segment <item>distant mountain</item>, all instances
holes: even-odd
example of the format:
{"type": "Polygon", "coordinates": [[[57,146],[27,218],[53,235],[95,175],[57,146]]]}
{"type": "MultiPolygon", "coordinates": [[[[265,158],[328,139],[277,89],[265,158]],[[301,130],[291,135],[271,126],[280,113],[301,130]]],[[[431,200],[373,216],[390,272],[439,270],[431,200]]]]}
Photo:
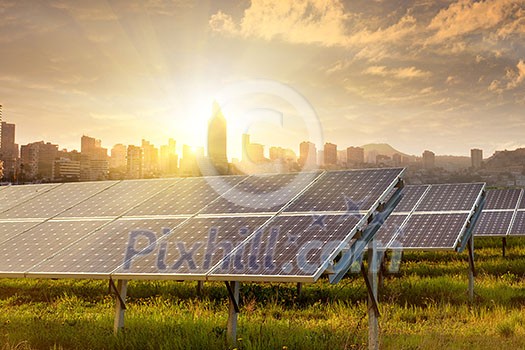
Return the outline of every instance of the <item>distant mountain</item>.
{"type": "Polygon", "coordinates": [[[373,143],[371,144],[367,144],[360,147],[364,149],[365,155],[369,153],[370,152],[377,152],[377,154],[385,155],[391,157],[396,153],[401,155],[402,156],[411,158],[415,157],[399,151],[394,148],[390,145],[385,143],[373,143]]]}
{"type": "Polygon", "coordinates": [[[497,151],[483,163],[486,169],[494,169],[511,167],[520,166],[525,166],[525,148],[520,148],[510,151],[507,150],[503,151],[497,151]]]}

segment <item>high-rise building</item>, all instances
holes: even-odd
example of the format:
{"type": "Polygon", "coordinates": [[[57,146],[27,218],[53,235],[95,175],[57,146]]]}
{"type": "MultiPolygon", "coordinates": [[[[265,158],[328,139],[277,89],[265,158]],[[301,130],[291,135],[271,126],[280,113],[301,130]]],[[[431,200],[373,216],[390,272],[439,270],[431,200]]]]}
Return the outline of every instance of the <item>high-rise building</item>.
{"type": "Polygon", "coordinates": [[[155,177],[158,175],[159,167],[159,152],[157,148],[152,144],[148,141],[143,139],[141,145],[143,153],[143,176],[147,178],[155,177]]]}
{"type": "Polygon", "coordinates": [[[70,158],[61,157],[61,158],[55,160],[54,163],[52,177],[53,181],[68,182],[80,181],[80,161],[71,160],[70,158]]]}
{"type": "Polygon", "coordinates": [[[167,175],[173,175],[177,174],[178,168],[178,156],[176,152],[176,142],[174,139],[170,138],[167,145],[162,145],[160,149],[160,170],[162,174],[167,175]]]}
{"type": "Polygon", "coordinates": [[[423,169],[431,169],[435,168],[435,154],[432,152],[428,150],[425,150],[422,155],[423,169]]]}
{"type": "Polygon", "coordinates": [[[53,171],[54,163],[58,155],[58,145],[47,143],[43,141],[28,144],[21,147],[21,167],[22,177],[24,181],[38,180],[53,180],[53,171]]]}
{"type": "Polygon", "coordinates": [[[480,149],[471,149],[471,158],[472,168],[474,169],[478,169],[482,167],[483,159],[483,151],[480,149]]]}
{"type": "Polygon", "coordinates": [[[324,164],[325,166],[336,165],[337,163],[337,145],[330,143],[326,142],[324,146],[324,164]]]}
{"type": "Polygon", "coordinates": [[[81,181],[88,181],[107,180],[109,173],[109,161],[107,151],[107,149],[101,146],[101,140],[96,139],[85,135],[83,135],[81,139],[81,181]]]}
{"type": "Polygon", "coordinates": [[[364,149],[360,147],[348,147],[347,150],[347,164],[350,168],[351,167],[361,166],[365,161],[364,149]]]}
{"type": "Polygon", "coordinates": [[[143,157],[142,148],[137,146],[129,145],[127,148],[127,179],[139,179],[143,177],[143,157]]]}
{"type": "Polygon", "coordinates": [[[125,145],[121,144],[115,144],[111,150],[110,154],[110,168],[125,168],[127,164],[127,159],[126,161],[127,153],[127,148],[125,145]]]}
{"type": "Polygon", "coordinates": [[[264,145],[256,143],[251,143],[249,134],[242,134],[242,162],[247,163],[258,164],[267,160],[264,156],[264,145]]]}
{"type": "Polygon", "coordinates": [[[317,164],[317,151],[316,147],[314,143],[307,141],[305,141],[300,144],[300,150],[299,165],[304,169],[308,169],[315,168],[317,164]]]}
{"type": "Polygon", "coordinates": [[[212,115],[208,124],[208,131],[207,146],[208,158],[218,174],[228,174],[227,144],[227,123],[218,103],[214,101],[212,115]]]}
{"type": "Polygon", "coordinates": [[[5,123],[7,122],[0,121],[0,158],[3,162],[4,171],[3,171],[5,179],[10,180],[15,180],[18,171],[19,151],[19,146],[15,142],[15,124],[5,123]]]}

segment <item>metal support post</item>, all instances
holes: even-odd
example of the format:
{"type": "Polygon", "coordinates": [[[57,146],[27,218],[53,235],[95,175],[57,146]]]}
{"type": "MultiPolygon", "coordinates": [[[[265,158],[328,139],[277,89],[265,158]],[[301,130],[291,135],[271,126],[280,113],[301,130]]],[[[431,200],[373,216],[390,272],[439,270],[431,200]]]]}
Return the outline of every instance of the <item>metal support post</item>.
{"type": "Polygon", "coordinates": [[[473,301],[474,299],[474,278],[476,275],[475,267],[474,262],[474,237],[475,236],[471,235],[468,241],[468,245],[469,267],[469,292],[468,290],[470,300],[473,301]]]}
{"type": "Polygon", "coordinates": [[[126,307],[125,302],[126,297],[127,293],[127,288],[128,280],[118,280],[116,286],[112,279],[110,279],[110,287],[114,292],[116,296],[115,318],[114,321],[114,334],[116,335],[123,329],[124,325],[124,319],[126,307]]]}
{"type": "Polygon", "coordinates": [[[502,256],[505,257],[506,257],[506,251],[507,241],[506,237],[503,237],[502,240],[502,256]]]}
{"type": "Polygon", "coordinates": [[[302,296],[303,287],[303,283],[297,283],[297,294],[299,297],[302,296]]]}
{"type": "Polygon", "coordinates": [[[227,336],[229,344],[232,348],[236,346],[237,338],[237,327],[238,315],[240,311],[239,306],[240,283],[237,281],[233,282],[225,282],[227,288],[230,301],[229,306],[229,312],[227,328],[227,336]]]}
{"type": "Polygon", "coordinates": [[[376,256],[377,252],[375,248],[375,242],[373,241],[369,247],[368,252],[368,271],[365,281],[367,282],[368,294],[368,308],[369,330],[369,337],[368,342],[370,350],[379,350],[379,330],[378,319],[380,315],[378,307],[378,288],[379,280],[378,276],[380,272],[378,257],[376,256]]]}
{"type": "Polygon", "coordinates": [[[203,283],[205,282],[201,281],[198,281],[197,284],[197,294],[199,297],[202,296],[203,292],[203,283]]]}

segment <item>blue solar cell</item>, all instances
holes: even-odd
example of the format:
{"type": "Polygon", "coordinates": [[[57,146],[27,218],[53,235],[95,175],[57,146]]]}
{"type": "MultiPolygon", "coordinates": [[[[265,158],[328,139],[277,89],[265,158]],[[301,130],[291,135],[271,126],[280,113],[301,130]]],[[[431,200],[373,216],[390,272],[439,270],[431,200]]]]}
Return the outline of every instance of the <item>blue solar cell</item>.
{"type": "Polygon", "coordinates": [[[204,209],[201,213],[210,214],[233,213],[244,213],[277,212],[287,203],[297,195],[317,177],[319,173],[299,173],[272,175],[253,175],[223,195],[204,209]]]}
{"type": "Polygon", "coordinates": [[[194,215],[207,205],[226,193],[247,177],[241,176],[218,176],[216,177],[207,177],[187,178],[177,182],[172,186],[154,196],[127,213],[126,216],[170,215],[194,215]]]}
{"type": "Polygon", "coordinates": [[[448,184],[432,185],[420,203],[416,208],[417,212],[426,211],[468,211],[472,210],[484,187],[484,184],[479,183],[477,184],[448,184]]]}
{"type": "Polygon", "coordinates": [[[181,179],[153,179],[151,180],[130,180],[122,181],[75,206],[59,215],[59,217],[64,218],[78,217],[79,218],[102,217],[114,217],[122,215],[161,191],[167,189],[181,179]]]}
{"type": "Polygon", "coordinates": [[[488,190],[486,193],[486,198],[484,208],[484,210],[501,209],[515,209],[522,189],[503,189],[501,190],[488,190]]]}
{"type": "Polygon", "coordinates": [[[474,235],[479,236],[505,236],[510,226],[514,211],[503,211],[491,212],[483,211],[480,216],[478,220],[474,229],[474,235]]]}
{"type": "Polygon", "coordinates": [[[349,242],[356,232],[360,217],[349,215],[304,215],[300,216],[279,216],[275,218],[261,230],[254,234],[231,255],[225,259],[210,273],[210,277],[227,276],[249,276],[250,280],[261,280],[291,276],[297,277],[299,276],[315,278],[319,277],[329,258],[338,253],[336,249],[344,242],[349,242]]]}
{"type": "Polygon", "coordinates": [[[323,175],[308,189],[288,207],[283,212],[301,212],[334,211],[348,212],[367,211],[371,210],[373,205],[378,202],[381,196],[386,196],[390,190],[397,182],[405,169],[394,168],[390,169],[369,169],[334,172],[329,172],[323,175]]]}
{"type": "Polygon", "coordinates": [[[374,237],[374,239],[377,243],[379,247],[387,247],[388,244],[396,234],[398,234],[404,221],[408,215],[390,215],[387,219],[382,225],[374,237]]]}
{"type": "Polygon", "coordinates": [[[455,249],[460,235],[464,230],[469,214],[413,214],[403,226],[395,240],[391,245],[392,248],[428,249],[452,250],[455,249]]]}
{"type": "Polygon", "coordinates": [[[429,185],[412,185],[406,186],[403,190],[403,197],[394,210],[394,212],[408,212],[412,211],[425,192],[429,187],[429,185]]]}
{"type": "Polygon", "coordinates": [[[159,275],[179,276],[183,275],[192,276],[198,275],[205,276],[206,272],[218,263],[251,234],[267,221],[270,217],[258,216],[248,217],[195,218],[188,220],[156,244],[151,254],[134,256],[129,262],[120,267],[114,274],[119,275],[130,275],[137,276],[154,274],[159,275]]]}
{"type": "Polygon", "coordinates": [[[511,235],[517,236],[520,235],[525,235],[525,211],[517,211],[516,214],[514,221],[509,233],[511,235]]]}
{"type": "Polygon", "coordinates": [[[72,243],[82,238],[90,232],[103,225],[105,221],[47,221],[24,232],[1,244],[0,245],[0,253],[3,257],[0,261],[0,272],[23,272],[46,259],[72,243]]]}
{"type": "Polygon", "coordinates": [[[39,184],[37,185],[16,185],[4,187],[2,191],[0,191],[0,212],[2,212],[17,205],[40,195],[58,186],[58,184],[39,184]]]}
{"type": "Polygon", "coordinates": [[[41,218],[48,219],[64,211],[94,195],[116,184],[116,182],[110,181],[92,182],[67,183],[54,187],[49,191],[45,191],[39,195],[34,197],[19,205],[1,214],[0,219],[27,218],[41,218]]]}
{"type": "Polygon", "coordinates": [[[147,247],[172,229],[178,226],[185,219],[166,219],[140,220],[120,219],[101,228],[62,250],[51,258],[32,268],[29,272],[33,274],[56,275],[64,274],[92,276],[107,275],[126,261],[128,256],[141,253],[147,247]]]}

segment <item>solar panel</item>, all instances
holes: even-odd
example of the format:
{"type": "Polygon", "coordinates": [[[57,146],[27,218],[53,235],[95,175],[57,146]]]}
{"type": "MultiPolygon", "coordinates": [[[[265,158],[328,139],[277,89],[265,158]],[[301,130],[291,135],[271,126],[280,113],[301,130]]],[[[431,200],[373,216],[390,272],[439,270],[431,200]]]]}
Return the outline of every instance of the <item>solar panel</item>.
{"type": "Polygon", "coordinates": [[[28,200],[54,188],[60,185],[56,184],[39,184],[37,185],[14,185],[5,187],[0,193],[0,212],[4,211],[28,200]]]}
{"type": "Polygon", "coordinates": [[[0,243],[5,241],[17,235],[34,226],[38,225],[42,221],[28,221],[24,222],[14,221],[9,222],[0,222],[0,243]]]}
{"type": "Polygon", "coordinates": [[[60,214],[60,218],[76,217],[80,218],[99,217],[115,217],[123,214],[162,190],[165,190],[181,179],[153,179],[151,180],[128,180],[122,181],[115,185],[110,187],[85,201],[60,214]]]}
{"type": "Polygon", "coordinates": [[[479,236],[505,236],[510,226],[514,212],[513,210],[511,211],[482,211],[481,215],[476,224],[474,231],[474,235],[479,236]]]}
{"type": "Polygon", "coordinates": [[[389,243],[392,239],[398,232],[408,215],[390,215],[381,226],[374,237],[374,241],[376,241],[378,247],[387,247],[389,243]]]}
{"type": "Polygon", "coordinates": [[[126,214],[128,216],[168,215],[190,215],[196,213],[218,197],[222,195],[241,181],[247,178],[244,176],[226,176],[222,177],[205,177],[187,178],[177,182],[172,186],[152,197],[126,214]]]}
{"type": "Polygon", "coordinates": [[[83,237],[90,232],[103,225],[105,221],[48,221],[37,226],[7,241],[0,244],[0,251],[2,258],[0,261],[0,275],[18,273],[22,273],[72,243],[83,237]]]}
{"type": "Polygon", "coordinates": [[[286,280],[302,278],[306,281],[316,280],[326,268],[326,263],[334,258],[343,242],[350,242],[357,230],[357,225],[361,218],[353,215],[304,215],[300,216],[279,216],[275,218],[263,229],[253,235],[226,259],[223,259],[209,275],[209,279],[224,279],[233,278],[241,280],[260,281],[286,280]]]}
{"type": "Polygon", "coordinates": [[[167,231],[172,229],[181,223],[184,219],[175,219],[135,220],[119,219],[67,247],[42,263],[29,270],[27,274],[48,276],[67,275],[79,275],[89,278],[109,277],[109,274],[126,260],[126,256],[132,252],[139,252],[154,242],[167,231]]]}
{"type": "Polygon", "coordinates": [[[312,171],[312,173],[298,173],[286,174],[264,175],[253,175],[229,191],[205,208],[201,213],[208,214],[240,213],[255,212],[277,212],[287,203],[291,200],[299,193],[320,174],[312,171]]]}
{"type": "Polygon", "coordinates": [[[485,184],[475,183],[473,184],[446,184],[407,186],[404,190],[404,196],[394,210],[394,214],[389,216],[374,238],[382,243],[389,240],[388,248],[430,250],[434,249],[447,250],[457,249],[459,243],[464,241],[463,235],[466,231],[468,220],[474,220],[474,212],[478,210],[485,184]],[[407,213],[407,215],[395,215],[399,213],[407,213]]]}
{"type": "Polygon", "coordinates": [[[416,210],[428,212],[437,211],[455,211],[466,210],[470,211],[484,188],[484,183],[479,183],[477,184],[448,184],[432,185],[424,197],[421,203],[417,206],[416,210]]]}
{"type": "Polygon", "coordinates": [[[151,254],[140,256],[135,256],[114,272],[116,276],[130,275],[136,278],[152,275],[165,275],[165,278],[188,279],[195,279],[197,275],[204,279],[206,272],[212,267],[219,262],[252,233],[268,220],[269,216],[254,216],[248,217],[191,218],[157,243],[151,254]]]}
{"type": "Polygon", "coordinates": [[[375,203],[386,196],[394,186],[404,171],[402,168],[394,168],[390,169],[371,169],[331,172],[325,173],[308,189],[284,210],[284,212],[312,212],[335,211],[346,212],[369,211],[375,203]]]}
{"type": "Polygon", "coordinates": [[[431,249],[436,249],[449,250],[455,249],[458,238],[458,233],[462,232],[466,225],[469,215],[467,214],[449,214],[415,214],[410,217],[405,225],[403,225],[395,239],[395,242],[391,244],[391,248],[416,249],[420,249],[424,250],[431,249]]]}
{"type": "Polygon", "coordinates": [[[519,235],[525,235],[525,211],[517,211],[516,214],[514,221],[511,228],[509,232],[510,235],[518,236],[519,235]]]}
{"type": "Polygon", "coordinates": [[[412,185],[406,186],[403,190],[403,196],[401,200],[395,208],[394,211],[395,213],[402,212],[411,212],[414,208],[418,202],[430,186],[428,185],[412,185]]]}
{"type": "Polygon", "coordinates": [[[54,187],[50,190],[0,214],[0,219],[25,218],[50,218],[103,190],[117,183],[115,182],[106,181],[104,182],[89,182],[67,183],[54,187]]]}
{"type": "Polygon", "coordinates": [[[503,189],[501,190],[488,190],[486,195],[486,199],[484,207],[484,210],[503,209],[515,209],[519,198],[520,197],[521,189],[503,189]]]}

